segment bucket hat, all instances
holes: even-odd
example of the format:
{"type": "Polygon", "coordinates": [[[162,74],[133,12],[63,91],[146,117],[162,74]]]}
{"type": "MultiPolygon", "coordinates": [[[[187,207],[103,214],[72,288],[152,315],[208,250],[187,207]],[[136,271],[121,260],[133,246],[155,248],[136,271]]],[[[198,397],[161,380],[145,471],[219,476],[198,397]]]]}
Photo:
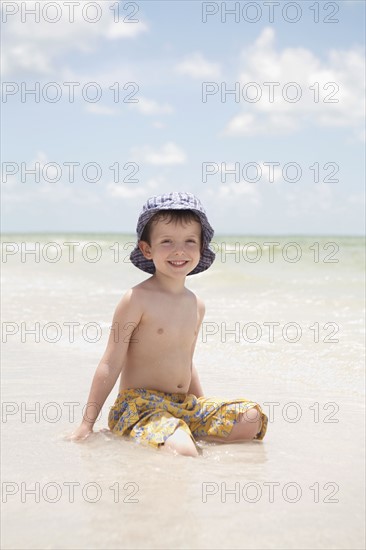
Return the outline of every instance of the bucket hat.
{"type": "Polygon", "coordinates": [[[148,222],[157,212],[167,210],[191,210],[199,216],[202,228],[202,250],[199,263],[188,275],[196,274],[206,270],[210,267],[215,258],[214,252],[209,249],[209,244],[214,234],[214,230],[209,223],[204,209],[199,199],[190,193],[182,192],[174,192],[155,196],[148,199],[144,205],[138,219],[136,230],[137,232],[137,242],[136,246],[130,255],[130,260],[135,266],[144,271],[151,274],[155,274],[155,267],[153,261],[145,258],[139,248],[138,243],[141,239],[142,234],[145,227],[148,222]]]}

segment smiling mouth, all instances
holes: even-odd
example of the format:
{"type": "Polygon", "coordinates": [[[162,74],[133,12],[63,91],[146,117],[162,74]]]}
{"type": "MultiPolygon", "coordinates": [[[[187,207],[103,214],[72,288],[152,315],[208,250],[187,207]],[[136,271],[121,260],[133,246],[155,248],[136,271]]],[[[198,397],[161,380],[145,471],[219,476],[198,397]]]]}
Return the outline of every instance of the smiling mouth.
{"type": "Polygon", "coordinates": [[[185,260],[180,260],[182,261],[168,261],[168,263],[176,267],[179,267],[184,265],[189,262],[185,260]]]}

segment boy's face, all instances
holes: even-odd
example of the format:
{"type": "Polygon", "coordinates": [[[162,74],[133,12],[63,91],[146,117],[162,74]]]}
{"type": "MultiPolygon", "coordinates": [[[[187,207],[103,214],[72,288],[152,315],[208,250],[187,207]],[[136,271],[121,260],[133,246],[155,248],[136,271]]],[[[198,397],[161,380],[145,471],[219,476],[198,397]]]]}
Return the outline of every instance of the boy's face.
{"type": "Polygon", "coordinates": [[[193,270],[198,264],[200,259],[201,239],[201,224],[196,221],[185,223],[170,221],[161,219],[152,224],[150,236],[150,245],[142,240],[139,244],[140,249],[146,258],[153,260],[156,270],[168,274],[178,273],[185,276],[193,270]]]}

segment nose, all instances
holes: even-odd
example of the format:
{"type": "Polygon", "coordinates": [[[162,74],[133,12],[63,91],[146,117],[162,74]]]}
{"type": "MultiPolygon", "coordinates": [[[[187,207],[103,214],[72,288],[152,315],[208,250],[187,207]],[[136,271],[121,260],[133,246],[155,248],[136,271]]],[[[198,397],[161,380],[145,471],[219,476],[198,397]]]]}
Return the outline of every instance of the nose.
{"type": "Polygon", "coordinates": [[[175,248],[174,254],[177,255],[183,255],[184,253],[184,244],[178,243],[176,243],[175,248]]]}

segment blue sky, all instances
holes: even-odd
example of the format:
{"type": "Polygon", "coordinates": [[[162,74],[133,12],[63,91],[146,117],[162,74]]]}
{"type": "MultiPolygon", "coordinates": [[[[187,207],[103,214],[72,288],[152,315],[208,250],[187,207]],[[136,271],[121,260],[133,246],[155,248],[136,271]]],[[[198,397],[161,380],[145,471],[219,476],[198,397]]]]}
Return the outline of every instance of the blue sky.
{"type": "Polygon", "coordinates": [[[37,22],[25,9],[34,7],[35,2],[3,2],[2,7],[2,232],[134,232],[139,211],[148,196],[176,190],[195,192],[201,199],[217,234],[329,234],[358,235],[364,232],[365,195],[364,190],[364,35],[365,5],[364,1],[271,3],[275,21],[270,21],[268,2],[137,1],[120,3],[120,20],[115,22],[110,7],[117,2],[98,2],[99,11],[85,0],[75,10],[74,22],[70,22],[70,11],[62,0],[37,22]],[[40,91],[39,103],[29,93],[22,101],[21,91],[38,86],[40,91]],[[240,12],[223,20],[225,10],[238,4],[240,12]],[[63,83],[75,82],[75,102],[69,102],[69,87],[63,83]],[[220,98],[220,91],[236,88],[240,92],[236,102],[233,93],[220,98]],[[201,100],[204,83],[217,92],[201,100]],[[114,103],[112,87],[120,89],[120,101],[114,103]],[[131,92],[138,102],[128,103],[121,101],[131,92]],[[135,10],[136,23],[122,21],[135,10]],[[218,11],[202,22],[204,10],[218,11]],[[70,176],[70,163],[75,163],[74,182],[70,176]],[[39,181],[27,170],[39,169],[39,181]],[[120,177],[109,167],[119,165],[120,177]],[[270,102],[268,82],[272,84],[273,96],[270,102]],[[60,93],[59,101],[52,102],[55,91],[60,93]],[[102,95],[98,101],[93,101],[96,90],[102,95]],[[83,99],[81,88],[91,94],[83,99]],[[313,22],[318,8],[319,23],[313,22]],[[236,168],[237,175],[225,173],[236,168]],[[203,166],[209,173],[203,178],[203,166]]]}

